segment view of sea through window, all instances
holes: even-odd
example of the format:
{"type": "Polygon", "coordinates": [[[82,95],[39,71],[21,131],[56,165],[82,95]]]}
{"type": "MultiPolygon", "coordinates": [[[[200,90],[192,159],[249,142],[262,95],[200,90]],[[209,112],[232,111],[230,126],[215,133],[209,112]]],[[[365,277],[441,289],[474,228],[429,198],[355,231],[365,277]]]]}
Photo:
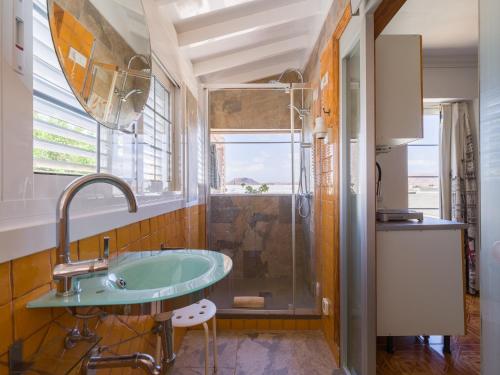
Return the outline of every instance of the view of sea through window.
{"type": "Polygon", "coordinates": [[[439,183],[439,146],[440,116],[438,112],[427,112],[424,116],[424,138],[408,144],[408,178],[409,208],[423,212],[425,216],[439,217],[439,183]]]}

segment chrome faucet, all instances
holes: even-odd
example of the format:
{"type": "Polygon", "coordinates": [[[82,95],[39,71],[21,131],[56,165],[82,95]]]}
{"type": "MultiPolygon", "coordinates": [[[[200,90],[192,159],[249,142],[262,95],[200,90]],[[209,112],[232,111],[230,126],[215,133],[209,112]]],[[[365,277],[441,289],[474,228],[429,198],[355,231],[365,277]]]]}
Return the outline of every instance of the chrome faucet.
{"type": "Polygon", "coordinates": [[[58,240],[56,264],[53,271],[53,280],[57,282],[57,295],[62,296],[70,296],[79,293],[79,288],[73,284],[73,277],[94,273],[106,271],[108,268],[109,243],[104,245],[104,253],[100,258],[96,259],[72,262],[70,254],[69,225],[69,208],[72,201],[75,196],[82,188],[95,183],[106,183],[115,186],[124,193],[128,203],[128,210],[130,213],[137,212],[137,202],[134,193],[125,181],[115,176],[108,174],[103,174],[98,173],[83,176],[75,180],[67,186],[61,195],[58,202],[57,210],[56,236],[58,240]]]}

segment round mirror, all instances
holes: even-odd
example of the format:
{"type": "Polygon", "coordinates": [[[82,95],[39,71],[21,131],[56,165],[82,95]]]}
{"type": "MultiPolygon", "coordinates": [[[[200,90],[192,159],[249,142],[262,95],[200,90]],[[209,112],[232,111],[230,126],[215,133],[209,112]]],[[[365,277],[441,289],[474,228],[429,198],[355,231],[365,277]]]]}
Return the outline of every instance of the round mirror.
{"type": "Polygon", "coordinates": [[[141,0],[47,0],[49,21],[52,37],[57,55],[64,74],[75,95],[86,111],[97,121],[108,128],[125,130],[139,117],[148,98],[151,79],[151,51],[148,26],[141,0]]]}

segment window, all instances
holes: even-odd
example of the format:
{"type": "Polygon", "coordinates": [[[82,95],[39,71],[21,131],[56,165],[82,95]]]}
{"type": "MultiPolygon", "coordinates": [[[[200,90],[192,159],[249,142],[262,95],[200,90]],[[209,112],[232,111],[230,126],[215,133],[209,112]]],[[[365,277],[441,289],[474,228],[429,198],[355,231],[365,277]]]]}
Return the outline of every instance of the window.
{"type": "Polygon", "coordinates": [[[440,123],[440,115],[439,111],[436,107],[435,109],[427,109],[424,113],[424,138],[408,144],[408,176],[409,198],[409,208],[421,211],[427,216],[440,217],[439,162],[439,145],[440,123]]]}
{"type": "Polygon", "coordinates": [[[118,131],[114,131],[98,125],[83,109],[73,94],[62,72],[54,50],[47,18],[46,0],[33,0],[33,85],[34,89],[33,108],[33,151],[34,173],[81,175],[97,172],[107,172],[124,178],[138,193],[157,194],[171,190],[173,186],[173,108],[175,87],[157,65],[154,71],[158,73],[152,80],[149,98],[145,108],[143,118],[135,128],[137,134],[128,134],[118,131]]]}
{"type": "Polygon", "coordinates": [[[33,100],[33,150],[34,172],[79,175],[95,172],[97,168],[97,123],[89,117],[77,101],[66,81],[59,65],[53,46],[47,19],[46,0],[33,0],[33,100]]]}
{"type": "MultiPolygon", "coordinates": [[[[292,174],[292,162],[291,137],[289,131],[279,132],[218,132],[212,131],[211,136],[210,159],[210,182],[212,194],[289,194],[293,193],[292,174]]],[[[299,147],[300,133],[296,133],[294,144],[295,168],[295,180],[299,175],[299,147]]]]}

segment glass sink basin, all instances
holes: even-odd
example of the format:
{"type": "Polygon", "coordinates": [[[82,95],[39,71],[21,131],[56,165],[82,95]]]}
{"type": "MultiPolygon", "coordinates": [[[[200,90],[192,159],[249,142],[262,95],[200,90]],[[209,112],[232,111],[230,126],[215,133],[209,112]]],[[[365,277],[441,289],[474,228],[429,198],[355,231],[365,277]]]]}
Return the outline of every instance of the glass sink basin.
{"type": "Polygon", "coordinates": [[[131,261],[114,268],[109,275],[109,280],[114,283],[117,287],[129,290],[136,290],[157,289],[191,281],[196,279],[207,273],[215,266],[215,262],[213,258],[196,254],[187,254],[175,252],[171,252],[155,257],[149,257],[131,261]],[[122,287],[119,286],[119,281],[124,282],[122,287]]]}
{"type": "Polygon", "coordinates": [[[232,268],[232,260],[224,254],[207,250],[187,250],[151,251],[125,253],[110,261],[109,269],[107,273],[99,275],[94,274],[82,277],[75,280],[81,290],[79,294],[66,297],[57,296],[54,290],[27,304],[29,308],[66,307],[72,308],[93,306],[112,313],[130,315],[138,315],[153,314],[162,311],[168,311],[194,303],[207,296],[212,286],[229,274],[232,268]]]}

